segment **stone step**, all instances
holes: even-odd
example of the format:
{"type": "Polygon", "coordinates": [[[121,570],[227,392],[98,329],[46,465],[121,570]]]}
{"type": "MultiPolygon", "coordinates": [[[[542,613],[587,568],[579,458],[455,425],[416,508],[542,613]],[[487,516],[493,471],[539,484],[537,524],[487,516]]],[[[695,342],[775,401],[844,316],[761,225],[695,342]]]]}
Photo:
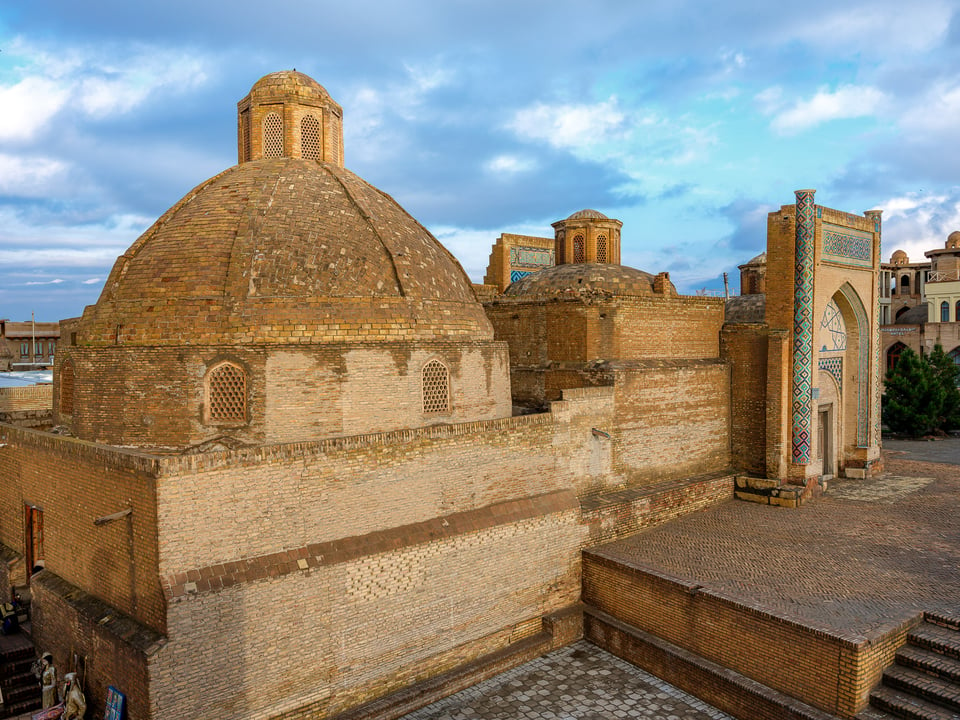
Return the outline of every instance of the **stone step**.
{"type": "Polygon", "coordinates": [[[3,694],[4,700],[7,705],[41,698],[41,692],[40,685],[35,680],[28,685],[23,685],[11,688],[4,689],[3,694]]]}
{"type": "Polygon", "coordinates": [[[904,720],[960,720],[960,714],[948,710],[923,699],[888,687],[881,686],[870,692],[870,703],[872,707],[886,712],[904,720]]]}
{"type": "Polygon", "coordinates": [[[902,720],[897,716],[874,707],[869,707],[854,716],[854,720],[902,720]]]}
{"type": "Polygon", "coordinates": [[[907,642],[937,653],[949,656],[955,659],[960,659],[960,632],[940,625],[924,622],[917,626],[907,634],[907,642]]]}
{"type": "Polygon", "coordinates": [[[42,705],[41,699],[39,697],[35,700],[21,702],[10,704],[6,704],[0,707],[0,718],[12,718],[41,709],[42,705]]]}
{"type": "Polygon", "coordinates": [[[937,611],[935,612],[925,612],[924,615],[926,622],[955,630],[960,632],[960,615],[951,612],[943,611],[937,611]]]}
{"type": "Polygon", "coordinates": [[[907,644],[900,648],[896,654],[896,662],[900,665],[922,671],[933,676],[960,683],[960,660],[916,646],[907,644]]]}
{"type": "Polygon", "coordinates": [[[0,677],[18,674],[24,672],[29,672],[35,660],[32,656],[22,659],[0,664],[0,677]]]}
{"type": "Polygon", "coordinates": [[[33,644],[25,644],[19,647],[3,649],[0,653],[0,665],[24,659],[34,660],[35,655],[33,644]]]}
{"type": "Polygon", "coordinates": [[[915,695],[953,711],[960,711],[960,685],[941,678],[932,676],[922,671],[899,665],[893,665],[885,670],[883,674],[883,685],[915,695]]]}

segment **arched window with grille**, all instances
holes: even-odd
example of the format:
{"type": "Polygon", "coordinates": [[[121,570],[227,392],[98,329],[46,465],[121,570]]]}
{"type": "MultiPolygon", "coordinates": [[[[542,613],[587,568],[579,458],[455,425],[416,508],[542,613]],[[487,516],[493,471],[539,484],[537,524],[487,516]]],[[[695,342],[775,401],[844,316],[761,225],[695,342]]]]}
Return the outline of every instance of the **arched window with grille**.
{"type": "Polygon", "coordinates": [[[247,418],[247,390],[246,373],[244,369],[238,365],[230,362],[223,362],[216,365],[208,372],[205,391],[206,397],[207,418],[211,422],[245,422],[247,418]]]}
{"type": "Polygon", "coordinates": [[[607,239],[605,235],[602,234],[597,237],[596,260],[597,263],[608,263],[607,250],[607,239]]]}
{"type": "Polygon", "coordinates": [[[279,114],[275,112],[268,112],[263,120],[263,157],[268,158],[275,158],[282,157],[284,152],[283,133],[283,121],[279,114]]]}
{"type": "Polygon", "coordinates": [[[424,365],[422,372],[422,406],[424,414],[433,414],[448,413],[450,409],[449,374],[447,368],[439,360],[432,360],[424,365]]]}
{"type": "Polygon", "coordinates": [[[583,235],[577,234],[573,240],[573,263],[585,263],[585,248],[583,235]]]}
{"type": "Polygon", "coordinates": [[[940,322],[950,322],[950,306],[947,301],[943,301],[940,306],[940,322]]]}
{"type": "Polygon", "coordinates": [[[314,115],[307,115],[302,118],[301,123],[301,158],[319,160],[322,156],[321,150],[322,146],[321,126],[319,121],[314,115]]]}
{"type": "Polygon", "coordinates": [[[59,378],[59,410],[62,415],[72,415],[74,410],[74,384],[75,375],[73,361],[66,361],[60,369],[59,378]]]}
{"type": "Polygon", "coordinates": [[[900,281],[899,294],[910,294],[910,276],[905,274],[906,275],[902,275],[900,281]]]}

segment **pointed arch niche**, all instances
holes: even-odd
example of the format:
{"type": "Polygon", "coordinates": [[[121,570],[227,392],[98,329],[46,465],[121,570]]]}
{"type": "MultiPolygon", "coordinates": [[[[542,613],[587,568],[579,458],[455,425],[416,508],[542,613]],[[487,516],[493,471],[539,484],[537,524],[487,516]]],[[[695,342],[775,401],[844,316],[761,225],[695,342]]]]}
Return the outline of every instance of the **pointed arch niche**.
{"type": "Polygon", "coordinates": [[[870,327],[867,313],[857,291],[848,283],[844,283],[828,302],[821,319],[819,349],[819,366],[822,384],[824,374],[829,376],[831,383],[826,389],[821,383],[821,405],[824,409],[830,404],[830,414],[820,416],[832,423],[831,436],[836,438],[835,455],[840,461],[855,449],[870,447],[870,327]]]}

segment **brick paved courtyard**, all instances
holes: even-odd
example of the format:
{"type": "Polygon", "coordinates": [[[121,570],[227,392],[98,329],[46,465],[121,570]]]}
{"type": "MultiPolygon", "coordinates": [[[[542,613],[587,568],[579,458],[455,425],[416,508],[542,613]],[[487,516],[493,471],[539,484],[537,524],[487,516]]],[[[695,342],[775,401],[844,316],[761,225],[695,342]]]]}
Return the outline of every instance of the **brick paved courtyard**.
{"type": "Polygon", "coordinates": [[[866,635],[923,610],[957,610],[960,605],[960,518],[957,511],[960,494],[960,467],[905,459],[916,455],[889,454],[884,475],[872,480],[839,480],[831,483],[828,494],[796,510],[736,501],[724,503],[598,549],[603,555],[654,568],[678,577],[693,579],[705,587],[758,602],[771,611],[811,626],[866,635]]]}

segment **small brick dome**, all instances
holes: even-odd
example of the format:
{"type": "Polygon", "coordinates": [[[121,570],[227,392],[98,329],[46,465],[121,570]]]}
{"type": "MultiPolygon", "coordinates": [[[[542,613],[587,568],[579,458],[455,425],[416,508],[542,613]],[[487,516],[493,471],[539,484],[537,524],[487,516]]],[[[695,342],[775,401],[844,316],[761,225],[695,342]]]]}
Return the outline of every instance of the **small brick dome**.
{"type": "MultiPolygon", "coordinates": [[[[655,294],[655,276],[643,271],[621,265],[589,263],[578,263],[553,266],[528,275],[511,284],[505,291],[505,296],[534,298],[573,297],[579,295],[623,296],[649,296],[655,294]]],[[[677,295],[675,287],[667,280],[666,287],[667,292],[658,294],[677,295]]]]}
{"type": "Polygon", "coordinates": [[[960,249],[960,231],[954,231],[949,234],[945,245],[946,249],[960,249]]]}
{"type": "Polygon", "coordinates": [[[902,250],[897,250],[892,254],[891,259],[891,263],[895,265],[905,265],[909,263],[909,259],[907,254],[902,250]]]}
{"type": "Polygon", "coordinates": [[[330,101],[331,97],[324,87],[311,77],[295,70],[273,72],[259,79],[251,88],[250,95],[262,100],[273,98],[285,98],[292,94],[302,98],[314,98],[325,101],[330,101]]]}
{"type": "Polygon", "coordinates": [[[566,220],[591,219],[610,219],[606,215],[598,211],[591,209],[584,209],[571,214],[566,220]]]}
{"type": "Polygon", "coordinates": [[[85,309],[78,338],[83,345],[127,344],[150,345],[260,343],[343,343],[386,340],[492,340],[492,329],[462,267],[444,247],[390,197],[337,164],[293,158],[253,160],[234,167],[199,185],[168,211],[117,260],[97,304],[85,309]]]}

